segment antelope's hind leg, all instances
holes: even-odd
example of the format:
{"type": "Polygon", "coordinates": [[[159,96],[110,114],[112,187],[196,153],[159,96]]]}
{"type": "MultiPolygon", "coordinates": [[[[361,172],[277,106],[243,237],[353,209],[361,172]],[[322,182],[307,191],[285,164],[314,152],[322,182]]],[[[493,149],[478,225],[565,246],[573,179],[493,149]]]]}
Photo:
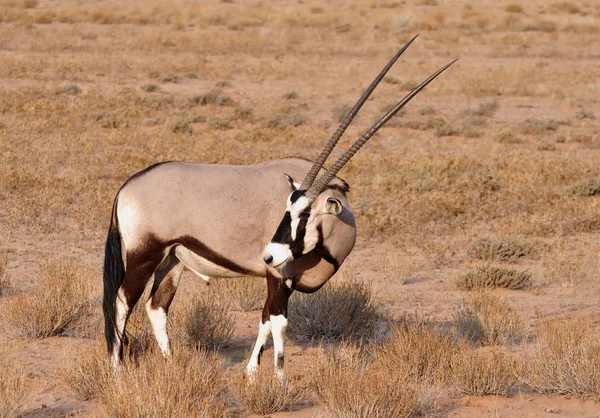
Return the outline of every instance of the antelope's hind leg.
{"type": "Polygon", "coordinates": [[[147,314],[150,320],[153,332],[163,355],[168,359],[171,355],[171,351],[169,339],[167,331],[167,321],[169,308],[177,289],[184,265],[179,262],[175,256],[168,255],[155,272],[155,278],[151,292],[145,306],[147,314]]]}
{"type": "Polygon", "coordinates": [[[111,356],[112,365],[114,370],[118,369],[123,357],[123,346],[126,341],[125,330],[126,324],[133,309],[143,293],[148,282],[156,267],[156,264],[149,262],[139,262],[134,257],[128,256],[124,282],[119,287],[116,299],[115,326],[115,331],[113,349],[111,356]]]}

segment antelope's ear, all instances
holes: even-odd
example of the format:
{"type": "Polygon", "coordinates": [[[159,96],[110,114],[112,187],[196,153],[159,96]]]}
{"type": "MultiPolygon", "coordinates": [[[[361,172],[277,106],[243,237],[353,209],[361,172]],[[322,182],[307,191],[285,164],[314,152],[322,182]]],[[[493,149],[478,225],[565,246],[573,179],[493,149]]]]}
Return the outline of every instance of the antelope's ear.
{"type": "Polygon", "coordinates": [[[338,215],[342,212],[343,208],[342,203],[338,199],[333,197],[329,197],[327,200],[326,207],[328,212],[332,214],[337,216],[338,215]]]}
{"type": "Polygon", "coordinates": [[[300,185],[300,183],[294,182],[292,178],[292,177],[285,173],[284,174],[285,178],[287,182],[291,192],[292,192],[298,189],[300,185]]]}

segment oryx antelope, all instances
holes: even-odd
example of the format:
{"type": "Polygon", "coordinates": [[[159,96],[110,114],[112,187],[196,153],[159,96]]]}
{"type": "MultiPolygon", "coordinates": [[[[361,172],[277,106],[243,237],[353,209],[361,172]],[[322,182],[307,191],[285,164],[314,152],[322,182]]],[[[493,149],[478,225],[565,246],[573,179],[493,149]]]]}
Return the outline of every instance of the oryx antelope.
{"type": "Polygon", "coordinates": [[[180,162],[167,162],[156,164],[134,175],[121,187],[114,201],[112,216],[105,249],[103,306],[107,347],[115,369],[122,358],[125,327],[130,313],[154,273],[154,280],[146,307],[153,331],[163,354],[170,356],[170,346],[166,328],[168,310],[177,288],[182,270],[186,267],[204,280],[214,277],[233,277],[251,275],[266,277],[268,293],[259,325],[258,336],[247,369],[249,373],[256,369],[269,334],[273,336],[275,371],[283,375],[284,349],[283,337],[287,324],[287,301],[294,290],[310,293],[318,290],[335,274],[353,248],[356,235],[355,220],[347,199],[348,183],[335,176],[354,154],[393,116],[428,84],[455,61],[444,66],[420,84],[391,109],[345,152],[327,171],[322,166],[355,115],[390,68],[413,41],[415,36],[393,57],[349,112],[314,163],[298,158],[285,158],[248,166],[215,165],[180,162]]]}

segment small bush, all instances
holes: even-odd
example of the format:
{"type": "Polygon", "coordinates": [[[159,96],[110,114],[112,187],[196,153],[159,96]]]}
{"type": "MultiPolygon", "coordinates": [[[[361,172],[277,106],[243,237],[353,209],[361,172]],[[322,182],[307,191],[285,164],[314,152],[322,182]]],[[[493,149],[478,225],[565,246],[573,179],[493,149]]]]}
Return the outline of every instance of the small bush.
{"type": "Polygon", "coordinates": [[[483,260],[498,261],[513,262],[523,257],[530,255],[534,250],[534,245],[530,243],[506,240],[482,239],[475,242],[472,247],[470,252],[475,257],[483,260]]]}
{"type": "Polygon", "coordinates": [[[363,354],[360,349],[346,345],[336,348],[320,352],[316,365],[311,370],[312,384],[316,398],[322,405],[327,415],[336,417],[375,418],[409,417],[416,410],[419,400],[418,392],[411,386],[407,385],[403,375],[392,373],[382,364],[374,363],[363,354]]]}
{"type": "Polygon", "coordinates": [[[212,118],[208,121],[208,125],[207,123],[209,129],[218,130],[229,130],[233,128],[232,124],[231,124],[230,120],[223,118],[212,118]]]}
{"type": "Polygon", "coordinates": [[[45,338],[52,336],[79,335],[88,333],[95,303],[91,298],[93,273],[79,264],[72,262],[49,262],[40,269],[39,287],[35,288],[31,293],[17,295],[3,300],[2,310],[6,334],[12,337],[31,339],[45,338]]]}
{"type": "Polygon", "coordinates": [[[506,131],[497,135],[496,135],[494,139],[496,142],[508,144],[518,144],[523,143],[523,138],[521,135],[511,132],[506,131]]]}
{"type": "Polygon", "coordinates": [[[596,119],[595,114],[591,111],[583,109],[576,112],[575,117],[578,119],[587,119],[594,120],[596,119]]]}
{"type": "Polygon", "coordinates": [[[271,372],[259,371],[252,376],[252,379],[240,379],[234,385],[234,389],[237,396],[247,409],[258,415],[263,416],[280,411],[300,401],[307,389],[305,383],[300,381],[287,380],[283,381],[271,372]]]}
{"type": "Polygon", "coordinates": [[[238,278],[229,278],[217,279],[212,282],[210,288],[220,302],[224,304],[231,303],[233,310],[244,312],[253,311],[262,309],[267,296],[266,283],[264,278],[256,277],[242,277],[238,278]]]}
{"type": "Polygon", "coordinates": [[[294,91],[290,91],[292,92],[285,93],[282,97],[287,100],[293,100],[299,98],[299,94],[294,91]]]}
{"type": "Polygon", "coordinates": [[[175,117],[167,120],[165,127],[168,131],[175,133],[185,133],[189,134],[193,133],[193,129],[190,125],[190,120],[186,117],[175,117]]]}
{"type": "Polygon", "coordinates": [[[294,293],[290,299],[288,311],[289,317],[288,333],[293,336],[299,338],[335,340],[348,339],[370,339],[375,337],[380,316],[377,310],[379,303],[373,298],[370,285],[351,279],[347,279],[342,281],[330,282],[317,292],[310,294],[294,293]]]}
{"type": "Polygon", "coordinates": [[[581,181],[572,186],[568,190],[568,194],[572,195],[583,196],[595,196],[600,195],[600,179],[596,178],[589,178],[581,181]]]}
{"type": "Polygon", "coordinates": [[[58,374],[71,390],[74,395],[77,399],[86,401],[103,397],[108,387],[114,383],[114,378],[106,350],[106,346],[103,341],[95,340],[81,351],[76,359],[69,359],[66,365],[58,370],[58,374]]]}
{"type": "Polygon", "coordinates": [[[498,344],[505,344],[515,342],[523,335],[524,329],[522,324],[516,312],[503,300],[485,292],[475,292],[463,299],[455,310],[454,315],[455,326],[458,333],[472,343],[493,345],[498,344]]]}
{"type": "Polygon", "coordinates": [[[204,351],[194,352],[184,350],[176,352],[170,361],[163,359],[159,354],[143,356],[138,363],[126,363],[117,379],[112,379],[101,391],[101,409],[109,416],[118,416],[124,418],[151,417],[155,418],[164,417],[183,418],[192,417],[224,417],[229,416],[228,408],[223,398],[226,390],[223,380],[223,364],[216,354],[209,354],[204,351]]]}
{"type": "Polygon", "coordinates": [[[417,263],[413,261],[406,261],[396,256],[392,255],[386,257],[381,267],[381,273],[385,278],[386,281],[392,280],[395,283],[405,284],[421,266],[417,263]]]}
{"type": "Polygon", "coordinates": [[[23,3],[23,8],[28,9],[32,8],[36,8],[39,4],[39,1],[37,0],[24,0],[23,3]]]}
{"type": "Polygon", "coordinates": [[[390,370],[392,374],[405,376],[406,381],[418,385],[427,385],[432,386],[447,383],[450,376],[450,359],[455,347],[455,341],[451,333],[442,331],[432,321],[414,316],[405,316],[396,324],[392,326],[388,338],[380,345],[374,348],[374,354],[380,363],[390,370]]]}
{"type": "Polygon", "coordinates": [[[488,350],[482,349],[474,350],[464,347],[455,354],[452,360],[453,382],[460,392],[465,395],[474,395],[478,396],[493,395],[505,395],[509,393],[511,389],[517,381],[516,372],[516,362],[507,355],[495,349],[488,350]]]}
{"type": "Polygon", "coordinates": [[[266,128],[271,129],[275,129],[279,130],[284,129],[290,126],[297,127],[303,125],[307,120],[306,116],[299,113],[292,113],[290,114],[282,113],[270,117],[265,120],[262,125],[266,128]]]}
{"type": "Polygon", "coordinates": [[[498,287],[516,290],[528,288],[532,285],[531,273],[524,271],[520,271],[515,269],[509,268],[490,266],[483,266],[469,272],[458,277],[457,282],[457,286],[462,290],[469,290],[498,287]]]}
{"type": "Polygon", "coordinates": [[[170,313],[170,318],[173,324],[173,329],[177,334],[182,336],[182,340],[191,348],[219,349],[227,344],[231,338],[235,327],[235,322],[233,317],[229,313],[229,306],[218,302],[214,295],[210,295],[205,297],[198,297],[178,304],[170,313]]]}
{"type": "Polygon", "coordinates": [[[81,92],[81,89],[75,84],[66,84],[56,88],[55,93],[58,94],[66,94],[75,95],[81,92]]]}
{"type": "Polygon", "coordinates": [[[10,283],[6,275],[6,268],[8,264],[8,254],[0,252],[0,297],[6,294],[10,288],[10,283]]]}
{"type": "Polygon", "coordinates": [[[432,106],[428,106],[421,108],[419,112],[420,114],[425,116],[428,115],[432,115],[437,114],[437,110],[432,106]]]}
{"type": "Polygon", "coordinates": [[[600,396],[600,344],[597,338],[597,334],[588,321],[580,320],[562,320],[543,323],[537,330],[537,340],[532,352],[526,358],[519,379],[525,383],[535,391],[541,393],[586,396],[600,396]]]}
{"type": "Polygon", "coordinates": [[[496,100],[492,100],[492,101],[481,103],[475,111],[474,109],[471,113],[478,116],[485,117],[489,117],[493,116],[496,111],[498,110],[499,106],[497,101],[496,100]]]}
{"type": "Polygon", "coordinates": [[[19,413],[21,403],[27,393],[25,382],[26,372],[20,363],[10,359],[7,354],[10,346],[7,342],[1,340],[0,345],[0,417],[5,418],[16,418],[21,415],[19,413]]]}
{"type": "Polygon", "coordinates": [[[548,141],[541,141],[537,146],[537,150],[544,151],[556,151],[557,148],[555,143],[548,141]]]}
{"type": "Polygon", "coordinates": [[[523,8],[519,4],[515,4],[513,3],[508,5],[507,5],[504,10],[509,13],[521,13],[523,12],[523,8]]]}
{"type": "Polygon", "coordinates": [[[463,127],[458,125],[454,125],[448,122],[445,123],[440,125],[436,127],[436,135],[441,137],[442,136],[455,136],[459,135],[463,133],[463,127]]]}
{"type": "Polygon", "coordinates": [[[521,123],[520,128],[522,134],[531,135],[540,135],[548,132],[557,130],[557,124],[555,121],[551,120],[528,119],[521,123]]]}
{"type": "Polygon", "coordinates": [[[159,86],[155,84],[151,84],[145,84],[140,87],[142,91],[147,92],[154,92],[159,91],[159,86]]]}
{"type": "Polygon", "coordinates": [[[202,105],[200,106],[213,105],[223,107],[232,106],[236,103],[231,98],[227,96],[220,90],[216,89],[217,90],[212,90],[204,94],[192,97],[191,101],[192,105],[202,105]]]}

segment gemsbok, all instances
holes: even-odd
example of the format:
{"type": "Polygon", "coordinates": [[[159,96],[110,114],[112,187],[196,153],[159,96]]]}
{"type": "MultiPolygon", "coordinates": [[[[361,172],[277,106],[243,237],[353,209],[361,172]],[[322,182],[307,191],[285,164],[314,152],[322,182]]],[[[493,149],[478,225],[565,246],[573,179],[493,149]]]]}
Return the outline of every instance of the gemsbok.
{"type": "Polygon", "coordinates": [[[436,77],[456,61],[452,61],[437,71],[410,92],[369,129],[326,171],[322,166],[356,114],[391,67],[414,40],[416,35],[387,64],[345,117],[314,163],[300,158],[285,158],[247,166],[219,165],[179,162],[164,162],[153,165],[129,178],[116,194],[105,248],[103,305],[106,341],[113,367],[117,369],[122,359],[126,322],[154,273],[154,279],[146,307],[153,331],[164,356],[169,357],[171,352],[166,326],[168,310],[177,289],[182,270],[186,267],[207,282],[213,277],[266,276],[268,295],[262,313],[256,342],[247,367],[249,375],[256,369],[269,335],[273,336],[275,372],[283,377],[284,347],[288,299],[294,290],[309,293],[317,291],[334,275],[354,247],[356,233],[355,220],[347,199],[349,184],[335,175],[380,128],[436,77]]]}

